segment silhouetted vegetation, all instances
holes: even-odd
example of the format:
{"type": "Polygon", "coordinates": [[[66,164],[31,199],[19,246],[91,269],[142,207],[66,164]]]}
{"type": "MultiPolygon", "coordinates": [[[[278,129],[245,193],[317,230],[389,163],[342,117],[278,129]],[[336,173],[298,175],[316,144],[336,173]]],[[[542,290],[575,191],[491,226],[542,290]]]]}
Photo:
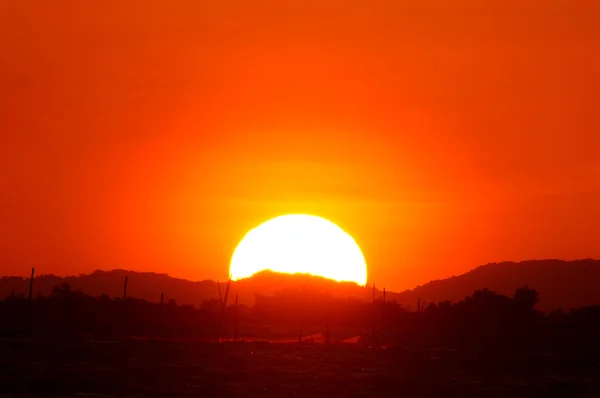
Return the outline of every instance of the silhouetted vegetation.
{"type": "MultiPolygon", "coordinates": [[[[457,302],[472,294],[477,289],[486,287],[500,294],[512,297],[516,289],[525,285],[535,286],[541,297],[535,308],[549,313],[562,307],[566,310],[586,306],[600,305],[600,291],[597,287],[600,276],[600,260],[585,259],[573,261],[551,260],[539,260],[514,263],[493,263],[481,266],[464,274],[441,280],[433,281],[404,292],[386,291],[387,300],[397,302],[408,309],[416,310],[419,298],[424,309],[426,303],[436,303],[446,300],[457,302]]],[[[208,280],[196,282],[171,277],[165,274],[119,270],[107,271],[96,271],[88,275],[61,277],[50,275],[40,275],[35,278],[34,295],[50,296],[53,288],[66,283],[74,290],[80,290],[91,296],[98,297],[103,294],[113,298],[123,297],[123,279],[128,276],[130,283],[128,290],[130,296],[154,302],[159,301],[161,292],[167,297],[175,297],[178,303],[199,306],[203,301],[218,298],[217,281],[208,280]]],[[[250,278],[232,283],[231,290],[232,298],[238,293],[240,304],[251,306],[255,304],[255,291],[270,297],[283,289],[297,289],[308,286],[323,293],[329,293],[335,297],[354,297],[370,301],[373,293],[371,287],[363,287],[350,283],[341,283],[309,275],[287,275],[264,271],[250,278]]],[[[0,280],[0,300],[13,293],[27,295],[29,290],[29,278],[2,276],[0,280]]],[[[375,293],[378,298],[382,297],[384,285],[379,285],[375,293]]]]}
{"type": "MultiPolygon", "coordinates": [[[[421,303],[419,312],[411,311],[394,301],[370,301],[332,296],[308,285],[297,289],[284,289],[272,296],[256,295],[254,307],[238,306],[239,335],[246,340],[274,340],[287,338],[288,344],[250,343],[214,344],[221,322],[221,300],[206,300],[196,308],[167,298],[163,305],[129,297],[112,299],[106,295],[94,298],[64,284],[54,287],[48,296],[39,296],[32,301],[31,334],[23,339],[29,300],[23,295],[12,294],[0,303],[0,394],[11,396],[227,396],[288,396],[292,390],[298,396],[503,396],[535,397],[556,396],[598,396],[600,306],[544,314],[536,310],[537,292],[527,287],[518,288],[511,298],[486,289],[479,290],[457,302],[421,303]],[[329,346],[309,344],[317,339],[304,339],[302,344],[293,343],[300,335],[324,333],[321,343],[332,342],[329,346]]],[[[222,337],[232,337],[235,308],[227,306],[222,337]]]]}
{"type": "MultiPolygon", "coordinates": [[[[237,311],[239,335],[242,339],[269,340],[330,331],[333,342],[361,335],[360,344],[383,345],[413,343],[468,343],[505,340],[515,344],[531,344],[546,341],[555,344],[565,344],[575,339],[593,344],[600,330],[600,306],[586,307],[565,312],[557,311],[547,314],[534,310],[539,297],[536,291],[527,287],[517,289],[512,298],[484,289],[478,291],[458,302],[423,303],[420,312],[409,311],[394,301],[377,300],[370,302],[353,298],[339,298],[312,288],[308,285],[300,289],[284,289],[272,296],[256,295],[254,307],[239,306],[237,311]]],[[[219,333],[222,307],[218,299],[206,300],[197,308],[190,305],[178,305],[174,299],[168,299],[164,305],[128,297],[125,304],[122,298],[112,299],[105,295],[95,298],[64,284],[54,288],[48,297],[38,296],[32,303],[32,337],[57,338],[118,338],[125,337],[195,339],[213,342],[219,333]]],[[[13,295],[0,302],[0,335],[18,337],[23,333],[28,309],[28,302],[25,296],[13,295]]],[[[234,308],[230,305],[225,310],[225,321],[221,334],[224,338],[233,337],[234,308]]]]}
{"type": "MultiPolygon", "coordinates": [[[[78,290],[74,292],[67,283],[54,288],[49,297],[39,296],[33,301],[32,336],[62,338],[87,336],[113,338],[125,335],[147,337],[159,335],[165,337],[203,337],[212,332],[217,318],[213,312],[202,309],[198,310],[190,305],[179,305],[172,299],[161,308],[160,304],[151,303],[144,300],[128,297],[124,306],[123,299],[112,299],[105,295],[96,298],[89,296],[78,290]],[[124,307],[126,312],[124,321],[123,313],[124,307]]],[[[0,335],[18,336],[25,319],[27,302],[25,298],[13,294],[0,303],[0,317],[4,320],[0,326],[0,335]]]]}

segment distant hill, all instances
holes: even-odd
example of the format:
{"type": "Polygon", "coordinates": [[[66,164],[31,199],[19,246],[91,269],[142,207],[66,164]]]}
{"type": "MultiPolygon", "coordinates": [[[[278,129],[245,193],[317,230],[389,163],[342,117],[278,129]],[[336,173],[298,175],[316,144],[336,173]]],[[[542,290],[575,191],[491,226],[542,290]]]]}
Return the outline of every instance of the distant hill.
{"type": "Polygon", "coordinates": [[[368,293],[370,298],[370,290],[351,282],[337,282],[333,280],[307,274],[283,274],[270,271],[262,271],[248,278],[237,281],[232,284],[232,294],[239,292],[244,295],[252,295],[256,294],[267,295],[272,295],[283,290],[300,290],[322,292],[327,292],[334,296],[367,298],[366,294],[368,293]]]}
{"type": "Polygon", "coordinates": [[[420,296],[421,302],[458,301],[473,293],[475,289],[486,288],[512,297],[515,289],[526,285],[538,291],[540,300],[536,308],[543,311],[549,311],[560,308],[566,309],[580,307],[586,305],[600,305],[600,260],[585,259],[573,261],[551,260],[533,260],[516,263],[512,262],[492,263],[484,265],[464,274],[446,279],[432,281],[426,284],[404,292],[390,294],[390,299],[396,300],[404,306],[410,305],[413,311],[420,296]]]}
{"type": "MultiPolygon", "coordinates": [[[[98,271],[85,275],[62,277],[51,275],[42,275],[35,278],[34,285],[34,296],[42,295],[47,297],[51,292],[53,287],[66,283],[70,285],[72,290],[80,290],[91,296],[98,296],[105,294],[113,298],[123,297],[124,279],[128,276],[128,296],[145,299],[149,301],[159,301],[161,292],[165,294],[165,301],[174,297],[178,303],[200,305],[204,299],[218,298],[217,285],[215,281],[208,280],[196,282],[171,277],[166,274],[118,270],[98,271]]],[[[0,298],[4,298],[14,292],[18,294],[27,294],[29,287],[29,280],[19,277],[1,277],[0,282],[0,298]]]]}
{"type": "MultiPolygon", "coordinates": [[[[434,281],[400,293],[386,292],[386,299],[396,301],[414,311],[419,297],[422,303],[445,301],[459,301],[472,294],[474,290],[486,288],[511,297],[515,289],[526,285],[537,290],[541,296],[537,308],[546,311],[561,308],[568,308],[600,304],[600,260],[580,260],[568,262],[559,260],[533,260],[518,263],[510,262],[487,264],[461,275],[446,279],[434,281]]],[[[107,295],[111,297],[122,297],[124,277],[128,276],[128,295],[150,301],[159,301],[161,292],[165,294],[165,300],[174,299],[180,304],[200,305],[205,300],[218,300],[219,295],[216,281],[209,280],[194,282],[161,274],[120,270],[98,271],[91,274],[63,278],[51,275],[36,276],[33,296],[50,294],[54,286],[67,283],[75,290],[79,289],[92,296],[107,295]]],[[[243,280],[232,283],[229,302],[233,302],[235,294],[239,295],[240,304],[253,305],[256,294],[271,295],[286,289],[327,292],[334,296],[349,297],[371,300],[372,292],[371,287],[361,287],[352,283],[339,283],[324,278],[301,274],[289,275],[265,271],[243,280]]],[[[13,292],[27,295],[29,280],[19,277],[1,277],[0,282],[0,298],[5,298],[13,292]]],[[[381,291],[376,290],[376,298],[381,298],[381,291]]],[[[224,295],[225,287],[223,282],[221,288],[224,295]]]]}
{"type": "MultiPolygon", "coordinates": [[[[160,299],[160,294],[164,292],[165,300],[174,299],[180,304],[200,305],[204,300],[219,300],[219,287],[217,281],[207,280],[196,282],[171,277],[165,274],[119,270],[105,271],[98,271],[85,275],[62,277],[51,275],[42,275],[35,278],[34,285],[34,296],[48,296],[52,291],[53,287],[68,283],[72,290],[80,290],[89,295],[97,297],[104,294],[113,298],[122,297],[125,277],[128,276],[128,296],[134,297],[156,302],[160,299]]],[[[255,294],[266,295],[272,295],[281,290],[294,289],[331,292],[335,295],[359,297],[365,292],[364,288],[352,283],[341,283],[331,280],[306,274],[281,274],[269,271],[263,271],[247,279],[233,282],[230,290],[229,303],[233,302],[235,294],[239,294],[239,303],[249,305],[254,304],[255,294]]],[[[27,295],[29,287],[29,279],[20,277],[1,277],[0,282],[0,300],[13,293],[27,295]]],[[[226,281],[221,281],[221,293],[225,295],[226,281]]]]}

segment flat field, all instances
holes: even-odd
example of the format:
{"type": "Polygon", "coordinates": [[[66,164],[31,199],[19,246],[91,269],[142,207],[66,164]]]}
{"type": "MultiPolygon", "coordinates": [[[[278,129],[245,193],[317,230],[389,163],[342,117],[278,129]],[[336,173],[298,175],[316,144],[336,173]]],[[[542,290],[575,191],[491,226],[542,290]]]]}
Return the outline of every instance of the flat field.
{"type": "Polygon", "coordinates": [[[491,344],[486,348],[480,346],[460,347],[408,346],[379,349],[345,345],[245,343],[224,343],[220,344],[164,341],[81,341],[73,342],[0,340],[0,397],[76,396],[81,397],[406,397],[564,397],[569,396],[600,397],[600,362],[598,353],[584,350],[516,350],[491,344]]]}

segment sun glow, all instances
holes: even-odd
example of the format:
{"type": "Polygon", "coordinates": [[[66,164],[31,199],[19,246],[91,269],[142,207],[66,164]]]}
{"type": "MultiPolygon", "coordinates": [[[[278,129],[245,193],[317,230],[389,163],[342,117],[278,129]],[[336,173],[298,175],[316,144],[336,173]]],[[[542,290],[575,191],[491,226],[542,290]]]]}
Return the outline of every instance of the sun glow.
{"type": "Polygon", "coordinates": [[[366,285],[367,271],[365,259],[358,245],[351,236],[335,224],[321,217],[302,214],[291,214],[277,217],[263,223],[248,232],[236,248],[231,259],[230,273],[233,280],[249,277],[262,270],[289,273],[307,273],[339,281],[355,282],[360,285],[366,285]]]}

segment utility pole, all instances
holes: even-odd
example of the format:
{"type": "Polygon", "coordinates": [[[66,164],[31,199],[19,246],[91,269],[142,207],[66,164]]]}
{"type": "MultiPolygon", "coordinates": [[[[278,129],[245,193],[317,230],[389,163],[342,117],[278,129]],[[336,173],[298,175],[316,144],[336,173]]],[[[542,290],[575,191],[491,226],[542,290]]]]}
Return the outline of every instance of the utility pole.
{"type": "Polygon", "coordinates": [[[123,292],[123,333],[125,339],[127,336],[127,292],[128,280],[128,276],[125,276],[123,292]]]}
{"type": "Polygon", "coordinates": [[[372,286],[372,301],[375,302],[375,291],[376,293],[375,283],[373,283],[372,286]]]}
{"type": "Polygon", "coordinates": [[[234,342],[238,341],[237,340],[238,332],[238,294],[236,293],[235,301],[235,305],[234,324],[234,342]]]}
{"type": "Polygon", "coordinates": [[[25,333],[29,335],[31,322],[32,312],[32,302],[33,286],[34,282],[35,268],[32,268],[31,273],[29,289],[28,302],[27,316],[26,318],[25,333]]]}

